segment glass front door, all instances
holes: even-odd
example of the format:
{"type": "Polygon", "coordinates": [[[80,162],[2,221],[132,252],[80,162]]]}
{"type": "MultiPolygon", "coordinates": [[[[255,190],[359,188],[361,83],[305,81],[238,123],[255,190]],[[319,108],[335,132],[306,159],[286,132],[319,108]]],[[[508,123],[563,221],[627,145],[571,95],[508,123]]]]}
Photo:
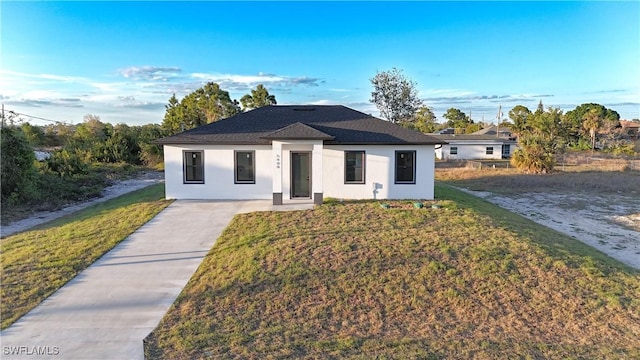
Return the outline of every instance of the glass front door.
{"type": "Polygon", "coordinates": [[[310,179],[311,174],[310,161],[311,154],[308,152],[291,152],[291,198],[311,198],[311,183],[310,179]]]}

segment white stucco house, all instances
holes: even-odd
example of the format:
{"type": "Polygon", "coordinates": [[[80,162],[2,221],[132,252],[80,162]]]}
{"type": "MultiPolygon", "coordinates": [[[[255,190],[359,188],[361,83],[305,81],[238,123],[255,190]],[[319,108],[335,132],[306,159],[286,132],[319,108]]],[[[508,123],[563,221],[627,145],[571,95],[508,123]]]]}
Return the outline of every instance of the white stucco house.
{"type": "Polygon", "coordinates": [[[322,203],[324,197],[347,199],[434,199],[434,178],[435,146],[445,142],[431,136],[410,130],[346,107],[313,105],[280,106],[275,105],[263,107],[155,141],[164,147],[166,197],[172,199],[272,199],[274,205],[302,202],[322,203]]]}
{"type": "Polygon", "coordinates": [[[517,147],[517,142],[514,138],[498,137],[494,135],[462,134],[441,134],[432,136],[447,143],[435,150],[437,158],[443,160],[493,160],[506,159],[510,158],[513,152],[517,147]]]}

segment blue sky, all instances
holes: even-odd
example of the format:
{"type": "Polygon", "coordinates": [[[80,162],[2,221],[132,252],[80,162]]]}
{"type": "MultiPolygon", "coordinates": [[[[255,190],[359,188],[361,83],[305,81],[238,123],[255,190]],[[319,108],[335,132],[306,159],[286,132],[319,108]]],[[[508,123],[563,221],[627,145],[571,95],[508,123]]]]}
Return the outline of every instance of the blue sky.
{"type": "MultiPolygon", "coordinates": [[[[623,119],[640,118],[640,2],[322,2],[13,2],[1,1],[0,98],[6,110],[69,123],[80,123],[85,114],[94,114],[111,123],[145,124],[162,122],[165,104],[174,92],[179,99],[209,81],[217,82],[237,100],[261,82],[276,97],[279,104],[341,104],[378,116],[378,110],[369,101],[372,88],[370,80],[376,73],[396,67],[417,84],[419,95],[440,119],[448,108],[457,107],[478,121],[493,122],[500,104],[505,114],[518,103],[534,110],[539,102],[568,111],[585,102],[596,102],[618,111],[623,119]]],[[[46,124],[33,118],[31,123],[46,124]]]]}

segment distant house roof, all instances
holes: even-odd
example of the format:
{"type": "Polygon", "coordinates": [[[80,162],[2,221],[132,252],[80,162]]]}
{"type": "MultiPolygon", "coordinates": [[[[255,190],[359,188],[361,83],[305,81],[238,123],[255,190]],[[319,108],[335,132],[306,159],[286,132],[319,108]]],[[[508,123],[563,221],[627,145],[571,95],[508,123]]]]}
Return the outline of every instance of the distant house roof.
{"type": "Polygon", "coordinates": [[[496,136],[499,130],[500,135],[509,136],[511,135],[511,131],[508,128],[504,127],[498,127],[494,125],[492,125],[488,127],[475,132],[471,133],[471,135],[492,135],[496,136]]]}
{"type": "Polygon", "coordinates": [[[620,120],[620,123],[621,127],[626,128],[640,128],[640,122],[636,122],[627,120],[620,120]]]}
{"type": "Polygon", "coordinates": [[[344,106],[336,105],[270,105],[239,114],[232,117],[208,124],[171,136],[156,140],[160,144],[269,144],[276,139],[314,139],[323,140],[325,144],[375,144],[388,145],[413,144],[432,145],[446,143],[441,139],[413,131],[344,106]]]}
{"type": "Polygon", "coordinates": [[[476,141],[488,142],[511,143],[516,143],[516,140],[511,139],[502,137],[498,137],[494,135],[460,134],[444,134],[440,135],[432,135],[433,137],[444,140],[448,143],[451,143],[463,141],[467,142],[476,141]]]}

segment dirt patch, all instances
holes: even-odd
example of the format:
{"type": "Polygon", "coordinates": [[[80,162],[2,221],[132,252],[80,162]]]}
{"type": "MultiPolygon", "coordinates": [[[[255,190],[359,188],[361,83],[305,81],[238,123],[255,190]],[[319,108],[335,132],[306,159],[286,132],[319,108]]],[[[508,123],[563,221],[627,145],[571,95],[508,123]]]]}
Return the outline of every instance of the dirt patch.
{"type": "Polygon", "coordinates": [[[482,198],[510,211],[517,213],[531,220],[575,238],[636,269],[640,269],[640,199],[635,197],[610,195],[605,196],[579,193],[523,193],[515,195],[494,194],[490,192],[461,189],[466,192],[482,198]]]}
{"type": "Polygon", "coordinates": [[[74,204],[55,211],[48,211],[38,212],[24,219],[9,224],[5,226],[0,226],[0,237],[5,237],[29,229],[83,209],[97,203],[103,202],[119,196],[160,182],[164,180],[164,174],[159,172],[144,172],[131,179],[118,181],[103,190],[102,197],[74,204]]]}

